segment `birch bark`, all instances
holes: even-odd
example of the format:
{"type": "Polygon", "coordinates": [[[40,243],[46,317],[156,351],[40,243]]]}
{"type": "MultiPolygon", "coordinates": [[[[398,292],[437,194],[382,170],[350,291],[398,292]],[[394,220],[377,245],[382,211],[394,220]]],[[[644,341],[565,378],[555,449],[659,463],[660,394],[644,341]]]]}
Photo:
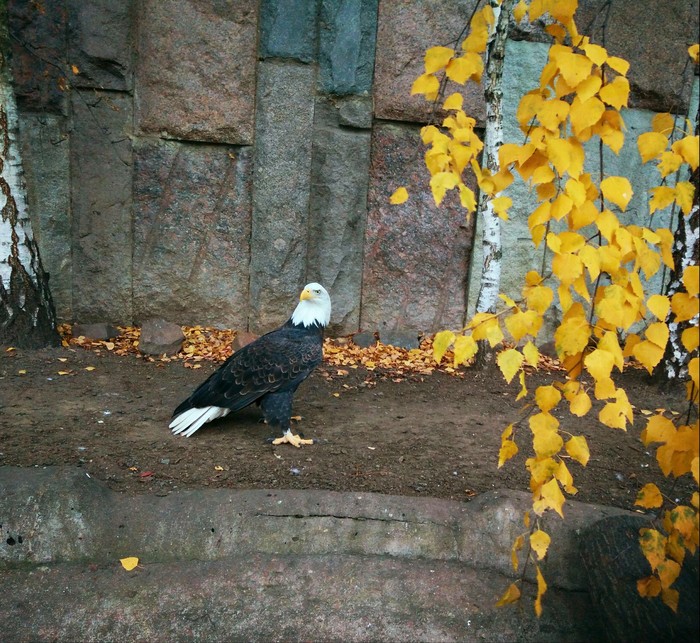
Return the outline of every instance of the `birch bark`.
{"type": "Polygon", "coordinates": [[[12,85],[8,55],[9,49],[5,2],[0,2],[0,344],[26,348],[35,348],[60,343],[53,304],[48,286],[48,277],[42,267],[38,247],[32,233],[31,222],[29,217],[18,140],[18,113],[12,85]]]}

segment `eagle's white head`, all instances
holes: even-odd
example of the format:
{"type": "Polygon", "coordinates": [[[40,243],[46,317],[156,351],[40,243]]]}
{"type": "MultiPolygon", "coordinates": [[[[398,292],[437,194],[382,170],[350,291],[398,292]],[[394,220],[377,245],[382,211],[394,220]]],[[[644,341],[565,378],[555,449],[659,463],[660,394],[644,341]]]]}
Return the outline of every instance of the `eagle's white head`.
{"type": "Polygon", "coordinates": [[[331,310],[331,303],[329,294],[324,287],[317,283],[313,282],[305,286],[300,295],[300,301],[292,315],[291,320],[294,325],[302,325],[306,327],[313,325],[327,326],[330,322],[331,310]]]}

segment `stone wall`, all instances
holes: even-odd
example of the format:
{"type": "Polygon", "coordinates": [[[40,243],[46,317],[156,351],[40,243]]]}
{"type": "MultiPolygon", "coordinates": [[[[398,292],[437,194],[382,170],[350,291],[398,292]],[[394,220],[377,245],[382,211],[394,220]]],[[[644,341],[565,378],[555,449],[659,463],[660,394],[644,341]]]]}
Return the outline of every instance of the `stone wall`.
{"type": "MultiPolygon", "coordinates": [[[[467,221],[454,199],[437,209],[427,188],[418,131],[430,117],[430,107],[408,92],[428,46],[448,43],[459,34],[475,5],[474,0],[172,0],[44,0],[8,0],[29,204],[59,316],[64,321],[138,323],[155,315],[183,324],[203,324],[263,331],[278,325],[289,313],[301,286],[311,279],[323,283],[333,295],[333,333],[402,328],[428,332],[460,325],[474,300],[480,256],[476,221],[467,221]],[[414,197],[402,206],[389,206],[388,197],[398,185],[411,185],[414,197]]],[[[605,17],[603,0],[582,0],[579,25],[601,41],[603,23],[609,51],[632,60],[630,122],[642,127],[655,111],[688,112],[692,79],[685,64],[687,44],[698,40],[698,0],[656,3],[651,0],[616,0],[605,17]]],[[[507,113],[513,115],[518,96],[534,86],[545,49],[542,25],[513,32],[506,63],[507,113]]],[[[526,240],[527,190],[515,187],[518,206],[505,233],[504,290],[514,295],[533,258],[526,240]]],[[[465,99],[471,113],[482,120],[485,106],[478,87],[468,89],[465,99]]],[[[620,159],[627,170],[635,153],[634,131],[620,159]]],[[[636,215],[647,215],[642,199],[636,215]]]]}

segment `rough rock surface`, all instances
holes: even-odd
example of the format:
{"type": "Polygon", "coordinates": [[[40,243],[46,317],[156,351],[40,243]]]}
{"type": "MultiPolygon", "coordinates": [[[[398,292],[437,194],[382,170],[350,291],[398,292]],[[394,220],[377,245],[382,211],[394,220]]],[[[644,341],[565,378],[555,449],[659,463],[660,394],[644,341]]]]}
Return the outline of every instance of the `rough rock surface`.
{"type": "Polygon", "coordinates": [[[207,0],[203,2],[180,0],[166,4],[155,0],[139,3],[139,52],[136,82],[136,110],[140,131],[189,140],[249,145],[253,143],[257,24],[257,2],[246,0],[232,4],[207,0]]]}
{"type": "Polygon", "coordinates": [[[316,58],[317,30],[317,8],[318,0],[263,0],[260,4],[260,36],[259,49],[261,58],[286,58],[295,59],[305,63],[313,62],[316,58]]]}
{"type": "Polygon", "coordinates": [[[72,328],[72,337],[78,337],[82,336],[94,340],[108,340],[117,337],[120,331],[115,327],[108,323],[95,323],[91,324],[74,324],[72,328]]]}
{"type": "MultiPolygon", "coordinates": [[[[555,540],[543,570],[550,580],[543,617],[537,620],[531,607],[497,609],[494,603],[514,576],[509,563],[511,538],[522,530],[521,514],[530,501],[527,493],[500,491],[484,494],[470,503],[374,494],[307,491],[183,491],[163,497],[114,493],[72,468],[24,469],[0,467],[0,514],[1,524],[0,557],[4,590],[0,595],[0,628],[14,640],[121,638],[149,641],[231,638],[277,640],[301,639],[384,640],[405,639],[439,640],[546,641],[600,640],[602,634],[577,559],[580,529],[623,511],[571,502],[566,523],[556,518],[545,526],[555,540]],[[125,556],[138,556],[140,565],[129,573],[117,561],[125,556]]],[[[526,580],[522,589],[530,602],[534,586],[526,580]]]]}
{"type": "Polygon", "coordinates": [[[169,355],[174,354],[180,351],[185,337],[180,326],[161,319],[151,319],[143,322],[141,330],[139,345],[139,350],[143,353],[151,355],[169,355]]]}

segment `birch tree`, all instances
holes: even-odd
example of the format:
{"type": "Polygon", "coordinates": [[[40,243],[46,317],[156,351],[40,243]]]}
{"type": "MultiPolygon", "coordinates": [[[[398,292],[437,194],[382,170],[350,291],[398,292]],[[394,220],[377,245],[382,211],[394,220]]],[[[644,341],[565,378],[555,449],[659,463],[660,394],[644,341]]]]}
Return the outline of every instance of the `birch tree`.
{"type": "Polygon", "coordinates": [[[0,344],[28,348],[56,345],[60,342],[56,327],[55,311],[48,286],[48,277],[42,267],[37,244],[33,236],[28,210],[18,139],[18,117],[10,70],[6,2],[2,0],[0,4],[0,344]]]}

